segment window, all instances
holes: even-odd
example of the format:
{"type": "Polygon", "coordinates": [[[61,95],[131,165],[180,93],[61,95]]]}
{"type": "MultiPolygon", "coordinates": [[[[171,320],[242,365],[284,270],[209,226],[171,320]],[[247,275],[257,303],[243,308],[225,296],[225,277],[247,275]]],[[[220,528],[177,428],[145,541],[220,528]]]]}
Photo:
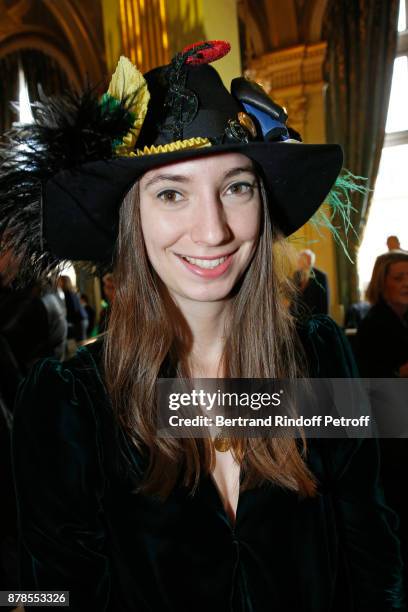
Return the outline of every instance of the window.
{"type": "Polygon", "coordinates": [[[31,109],[29,97],[27,84],[23,70],[20,64],[19,71],[19,123],[33,123],[33,117],[31,109]]]}
{"type": "Polygon", "coordinates": [[[370,279],[375,259],[379,255],[387,250],[386,239],[389,235],[398,235],[402,248],[408,249],[408,92],[408,30],[407,26],[408,6],[408,0],[400,0],[398,27],[398,38],[397,53],[394,63],[391,91],[386,126],[386,135],[377,179],[365,232],[358,256],[358,266],[360,282],[360,290],[364,291],[370,279]]]}

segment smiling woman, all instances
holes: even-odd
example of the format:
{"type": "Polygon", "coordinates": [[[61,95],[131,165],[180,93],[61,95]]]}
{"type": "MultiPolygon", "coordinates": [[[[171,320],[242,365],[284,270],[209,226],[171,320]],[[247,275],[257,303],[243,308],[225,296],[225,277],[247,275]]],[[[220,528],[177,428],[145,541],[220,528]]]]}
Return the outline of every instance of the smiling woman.
{"type": "Polygon", "coordinates": [[[146,173],[141,180],[139,187],[141,226],[150,262],[163,283],[180,306],[180,300],[216,301],[228,299],[232,290],[248,266],[258,241],[261,212],[259,190],[256,177],[249,159],[238,153],[229,153],[181,163],[166,168],[166,175],[162,174],[161,169],[146,173]]]}
{"type": "MultiPolygon", "coordinates": [[[[298,438],[244,435],[240,437],[162,437],[158,435],[158,379],[243,378],[354,377],[355,366],[342,333],[327,316],[296,323],[287,307],[292,288],[284,273],[285,237],[296,231],[319,208],[341,169],[342,153],[337,145],[306,145],[291,139],[284,112],[254,83],[238,77],[228,92],[209,63],[228,52],[229,44],[218,41],[189,46],[167,65],[149,72],[144,78],[122,57],[106,96],[92,106],[86,95],[70,105],[53,100],[42,106],[41,121],[30,131],[34,151],[44,151],[49,163],[39,165],[36,157],[14,167],[10,153],[1,201],[19,203],[4,215],[11,236],[6,245],[41,273],[67,258],[114,264],[115,294],[106,335],[63,365],[50,359],[37,364],[21,390],[14,418],[13,455],[21,538],[21,589],[70,590],[70,610],[268,612],[272,609],[301,612],[402,611],[401,566],[394,514],[385,506],[378,481],[378,454],[373,439],[306,440],[302,429],[298,438]],[[77,123],[84,126],[84,106],[93,108],[91,125],[73,149],[80,158],[71,166],[56,145],[68,147],[66,111],[78,108],[77,123]],[[38,235],[24,242],[28,227],[38,235]],[[38,190],[39,174],[45,186],[42,195],[38,190]],[[43,168],[53,169],[45,178],[43,168]]],[[[70,116],[69,135],[76,119],[70,116]]]]}

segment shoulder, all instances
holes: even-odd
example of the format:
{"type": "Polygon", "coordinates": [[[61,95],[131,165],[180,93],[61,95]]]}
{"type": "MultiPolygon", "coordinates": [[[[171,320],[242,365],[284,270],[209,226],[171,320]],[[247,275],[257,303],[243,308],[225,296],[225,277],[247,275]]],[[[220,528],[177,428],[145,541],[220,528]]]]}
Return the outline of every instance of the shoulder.
{"type": "Polygon", "coordinates": [[[317,268],[313,268],[313,272],[315,277],[320,280],[327,281],[327,277],[326,273],[321,270],[317,268]]]}
{"type": "MultiPolygon", "coordinates": [[[[28,451],[33,452],[39,459],[45,471],[54,469],[58,465],[61,474],[65,474],[71,464],[88,466],[88,470],[101,471],[114,477],[128,477],[130,473],[139,475],[144,467],[140,454],[136,452],[115,416],[103,379],[101,365],[101,342],[91,346],[81,348],[73,358],[63,363],[51,358],[38,361],[20,387],[15,406],[13,425],[13,454],[16,471],[18,464],[26,464],[28,451]]],[[[71,469],[70,478],[75,473],[80,480],[79,468],[71,469]]]]}
{"type": "Polygon", "coordinates": [[[366,315],[361,322],[359,328],[363,330],[373,327],[372,326],[392,324],[399,321],[392,310],[386,303],[382,301],[378,303],[373,305],[368,311],[366,315]]]}
{"type": "Polygon", "coordinates": [[[358,342],[369,345],[374,345],[379,342],[391,344],[400,338],[401,331],[403,327],[397,316],[385,302],[379,302],[371,307],[366,315],[362,320],[359,325],[357,334],[358,342]]]}
{"type": "Polygon", "coordinates": [[[60,432],[74,429],[79,422],[85,427],[88,421],[90,426],[96,419],[107,399],[105,395],[103,383],[97,366],[89,350],[85,348],[79,351],[75,357],[68,361],[63,363],[53,358],[42,359],[36,363],[20,387],[16,402],[14,415],[15,427],[23,426],[26,431],[30,428],[43,436],[47,436],[47,429],[51,428],[55,434],[55,427],[60,426],[60,432]]]}
{"type": "Polygon", "coordinates": [[[363,327],[378,319],[378,317],[382,317],[384,313],[382,304],[376,304],[370,306],[366,314],[360,323],[359,328],[363,327]]]}
{"type": "Polygon", "coordinates": [[[328,315],[316,315],[298,322],[297,327],[299,337],[306,355],[311,377],[333,378],[340,377],[356,377],[358,374],[351,348],[345,335],[341,328],[328,315]]]}

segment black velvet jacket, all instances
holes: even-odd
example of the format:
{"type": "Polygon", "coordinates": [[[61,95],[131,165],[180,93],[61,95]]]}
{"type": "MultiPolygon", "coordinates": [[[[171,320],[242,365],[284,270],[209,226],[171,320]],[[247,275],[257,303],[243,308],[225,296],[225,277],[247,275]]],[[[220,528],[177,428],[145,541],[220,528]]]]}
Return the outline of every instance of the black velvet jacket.
{"type": "Polygon", "coordinates": [[[382,300],[370,309],[359,325],[356,341],[356,353],[359,370],[362,376],[384,378],[398,376],[398,371],[401,366],[408,361],[408,316],[404,323],[386,302],[382,300]]]}
{"type": "MultiPolygon", "coordinates": [[[[133,492],[136,480],[122,459],[125,452],[139,474],[143,468],[139,457],[115,425],[97,362],[97,348],[81,349],[76,357],[65,365],[46,359],[36,367],[21,390],[15,414],[13,438],[13,462],[19,510],[21,589],[70,590],[70,611],[149,612],[272,612],[366,612],[403,610],[400,582],[400,559],[395,516],[384,504],[378,482],[378,455],[375,441],[347,439],[309,441],[308,463],[321,484],[316,498],[300,500],[296,494],[269,484],[240,494],[235,527],[230,523],[211,477],[202,477],[198,492],[192,497],[185,488],[176,488],[165,503],[133,492]]],[[[337,326],[325,316],[312,319],[300,332],[315,376],[352,376],[355,370],[346,341],[337,326]]]]}

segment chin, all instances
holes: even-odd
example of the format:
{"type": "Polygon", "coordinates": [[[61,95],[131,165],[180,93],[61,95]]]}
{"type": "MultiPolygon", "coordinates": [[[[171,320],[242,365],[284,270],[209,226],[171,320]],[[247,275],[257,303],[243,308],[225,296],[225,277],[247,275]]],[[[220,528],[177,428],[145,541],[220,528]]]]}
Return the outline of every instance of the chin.
{"type": "Polygon", "coordinates": [[[227,285],[229,286],[221,287],[217,287],[205,286],[193,288],[180,288],[174,292],[176,296],[192,301],[203,302],[211,302],[222,301],[229,298],[233,291],[233,286],[227,285]]]}
{"type": "Polygon", "coordinates": [[[231,291],[205,291],[207,292],[201,291],[203,292],[193,293],[185,292],[182,294],[184,298],[193,301],[205,303],[206,302],[214,302],[226,300],[231,295],[231,291]]]}

